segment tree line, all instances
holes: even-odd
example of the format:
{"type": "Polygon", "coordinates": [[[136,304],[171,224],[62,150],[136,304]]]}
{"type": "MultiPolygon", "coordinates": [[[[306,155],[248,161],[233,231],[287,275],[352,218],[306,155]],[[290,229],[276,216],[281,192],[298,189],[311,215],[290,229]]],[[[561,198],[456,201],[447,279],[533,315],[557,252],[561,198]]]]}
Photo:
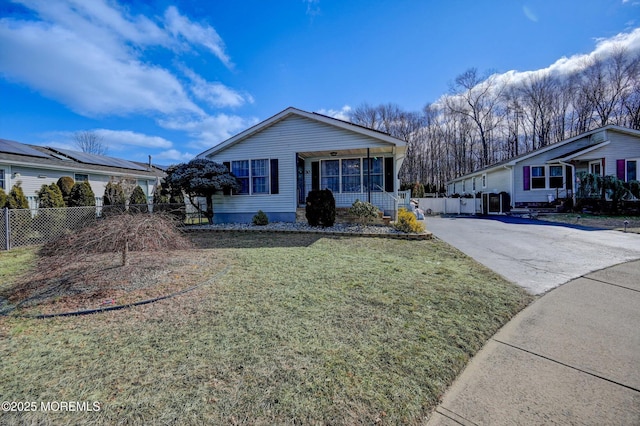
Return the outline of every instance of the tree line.
{"type": "Polygon", "coordinates": [[[365,103],[351,111],[350,122],[387,133],[405,141],[407,145],[406,157],[399,177],[403,184],[421,183],[431,192],[443,191],[446,182],[454,178],[606,125],[613,124],[640,130],[640,55],[631,53],[620,46],[607,56],[593,56],[572,72],[556,73],[546,70],[515,75],[511,73],[482,75],[474,67],[455,77],[449,93],[433,103],[428,104],[419,112],[405,110],[393,103],[374,106],[365,103]]]}

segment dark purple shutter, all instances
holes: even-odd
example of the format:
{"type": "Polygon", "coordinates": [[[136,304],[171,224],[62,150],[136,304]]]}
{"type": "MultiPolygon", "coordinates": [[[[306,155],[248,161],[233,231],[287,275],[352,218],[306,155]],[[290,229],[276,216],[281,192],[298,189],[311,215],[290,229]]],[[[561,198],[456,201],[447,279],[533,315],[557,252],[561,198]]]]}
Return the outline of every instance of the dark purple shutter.
{"type": "Polygon", "coordinates": [[[279,194],[279,176],[278,163],[278,159],[270,159],[270,178],[271,194],[279,194]]]}
{"type": "Polygon", "coordinates": [[[617,160],[616,161],[616,172],[617,178],[623,181],[626,181],[625,159],[619,159],[617,160]]]}
{"type": "Polygon", "coordinates": [[[524,166],[523,169],[523,189],[526,191],[530,190],[530,166],[524,166]]]}
{"type": "MultiPolygon", "coordinates": [[[[231,195],[231,189],[229,188],[223,188],[223,195],[231,195]]],[[[229,162],[223,162],[222,164],[227,168],[230,173],[231,170],[231,163],[229,162]]]]}

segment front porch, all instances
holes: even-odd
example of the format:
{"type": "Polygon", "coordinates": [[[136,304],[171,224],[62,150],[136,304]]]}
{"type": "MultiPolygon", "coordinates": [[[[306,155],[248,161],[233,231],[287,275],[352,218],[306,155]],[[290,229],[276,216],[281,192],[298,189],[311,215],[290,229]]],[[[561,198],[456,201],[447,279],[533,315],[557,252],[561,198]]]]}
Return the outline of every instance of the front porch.
{"type": "Polygon", "coordinates": [[[399,191],[399,182],[397,176],[397,171],[402,164],[403,156],[399,155],[395,147],[389,146],[328,151],[300,152],[296,154],[297,170],[296,186],[297,190],[297,203],[304,219],[304,209],[309,191],[320,189],[327,189],[331,190],[335,199],[337,209],[348,209],[357,200],[369,202],[379,208],[384,216],[395,218],[398,208],[409,207],[410,191],[399,191]]]}

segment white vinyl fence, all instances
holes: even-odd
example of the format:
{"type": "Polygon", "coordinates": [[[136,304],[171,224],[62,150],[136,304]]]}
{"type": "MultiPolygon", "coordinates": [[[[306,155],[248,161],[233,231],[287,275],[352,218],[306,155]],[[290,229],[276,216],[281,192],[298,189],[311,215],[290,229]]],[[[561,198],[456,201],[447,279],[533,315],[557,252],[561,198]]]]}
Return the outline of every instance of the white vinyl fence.
{"type": "Polygon", "coordinates": [[[418,198],[418,207],[426,213],[429,214],[478,214],[482,213],[482,201],[479,197],[475,199],[471,198],[418,198]]]}

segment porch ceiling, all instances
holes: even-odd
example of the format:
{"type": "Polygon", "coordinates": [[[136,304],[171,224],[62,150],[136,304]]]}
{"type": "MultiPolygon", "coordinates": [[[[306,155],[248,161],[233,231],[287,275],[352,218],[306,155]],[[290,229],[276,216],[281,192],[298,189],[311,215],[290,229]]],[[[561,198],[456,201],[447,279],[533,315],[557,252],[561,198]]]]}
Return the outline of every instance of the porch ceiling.
{"type": "MultiPolygon", "coordinates": [[[[367,153],[367,148],[358,148],[356,149],[338,149],[332,150],[314,151],[298,152],[299,157],[303,158],[318,157],[347,157],[349,156],[366,157],[367,153]]],[[[374,156],[378,154],[388,154],[393,153],[393,147],[372,147],[369,151],[371,156],[374,156]]]]}

